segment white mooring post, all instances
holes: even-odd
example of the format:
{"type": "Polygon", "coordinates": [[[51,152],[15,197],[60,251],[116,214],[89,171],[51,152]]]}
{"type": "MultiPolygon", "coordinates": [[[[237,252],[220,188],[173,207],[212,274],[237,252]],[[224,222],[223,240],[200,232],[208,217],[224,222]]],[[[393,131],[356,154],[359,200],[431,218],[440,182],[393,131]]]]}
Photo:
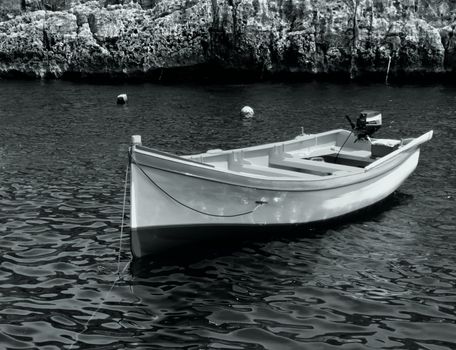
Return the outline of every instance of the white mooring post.
{"type": "Polygon", "coordinates": [[[387,69],[385,80],[385,84],[388,85],[388,79],[390,70],[391,60],[391,54],[389,57],[387,69]]]}
{"type": "Polygon", "coordinates": [[[141,139],[141,135],[132,135],[131,140],[131,144],[134,145],[141,145],[142,143],[141,139]]]}

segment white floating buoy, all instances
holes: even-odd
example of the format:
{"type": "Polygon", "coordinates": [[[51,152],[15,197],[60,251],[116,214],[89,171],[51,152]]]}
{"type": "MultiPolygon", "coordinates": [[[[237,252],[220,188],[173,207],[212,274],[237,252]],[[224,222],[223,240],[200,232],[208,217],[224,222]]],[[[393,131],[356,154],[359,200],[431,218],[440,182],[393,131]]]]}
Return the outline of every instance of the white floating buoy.
{"type": "Polygon", "coordinates": [[[254,114],[254,110],[250,107],[248,106],[244,106],[241,110],[241,116],[244,118],[253,118],[254,114]]]}
{"type": "Polygon", "coordinates": [[[128,100],[127,94],[121,94],[117,96],[117,104],[126,104],[128,100]]]}

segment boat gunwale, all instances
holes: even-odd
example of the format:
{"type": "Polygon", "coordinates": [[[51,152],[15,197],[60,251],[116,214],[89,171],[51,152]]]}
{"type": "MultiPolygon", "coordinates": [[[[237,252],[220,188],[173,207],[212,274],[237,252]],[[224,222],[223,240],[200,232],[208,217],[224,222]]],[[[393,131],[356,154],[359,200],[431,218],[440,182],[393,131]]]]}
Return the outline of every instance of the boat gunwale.
{"type": "MultiPolygon", "coordinates": [[[[264,186],[253,184],[238,183],[230,181],[224,181],[216,178],[212,178],[203,176],[170,169],[166,169],[154,166],[148,164],[140,163],[135,160],[133,163],[140,168],[141,172],[144,171],[139,167],[143,166],[148,168],[192,178],[222,184],[258,190],[278,191],[291,192],[307,192],[334,189],[349,186],[356,183],[362,183],[381,176],[397,167],[397,165],[376,167],[374,170],[369,172],[369,176],[359,176],[367,174],[367,172],[352,173],[337,175],[327,176],[320,179],[297,180],[296,178],[259,178],[231,171],[229,174],[237,177],[258,180],[264,183],[265,182],[280,184],[287,184],[291,187],[268,186],[264,186]],[[322,183],[327,182],[330,177],[333,181],[334,179],[359,177],[357,180],[349,181],[328,187],[302,188],[293,188],[293,186],[300,185],[307,183],[322,183]]],[[[227,173],[227,171],[214,168],[208,168],[208,169],[222,173],[227,173]]]]}
{"type": "MultiPolygon", "coordinates": [[[[306,181],[316,181],[327,180],[328,178],[343,177],[350,174],[338,174],[325,176],[320,179],[307,179],[303,178],[298,180],[294,177],[282,177],[262,176],[260,177],[256,174],[252,174],[242,173],[228,169],[221,169],[209,163],[199,162],[189,158],[191,157],[208,156],[215,156],[229,154],[239,151],[255,151],[263,149],[271,149],[276,145],[288,145],[301,142],[305,136],[310,140],[317,137],[340,133],[343,132],[349,136],[353,133],[344,129],[335,129],[330,131],[314,134],[307,134],[299,135],[294,139],[278,142],[274,142],[265,144],[226,150],[220,150],[220,152],[214,153],[209,153],[207,152],[181,156],[147,147],[142,145],[133,145],[131,150],[141,154],[171,161],[172,162],[185,164],[186,163],[190,163],[189,165],[196,167],[207,168],[224,173],[243,176],[243,177],[261,180],[286,181],[292,181],[294,180],[299,182],[306,181]]],[[[156,167],[156,169],[162,169],[157,167],[156,167]]]]}
{"type": "MultiPolygon", "coordinates": [[[[388,155],[377,160],[364,168],[359,172],[335,174],[321,177],[321,179],[308,178],[284,177],[259,176],[256,174],[249,174],[227,169],[221,169],[209,164],[199,162],[164,152],[158,151],[142,146],[138,150],[137,145],[133,145],[131,150],[132,156],[130,161],[138,166],[144,166],[148,168],[213,182],[229,185],[262,190],[282,191],[293,192],[303,192],[333,189],[348,186],[355,183],[361,183],[383,175],[387,172],[391,171],[418,149],[421,144],[429,140],[432,136],[432,130],[416,138],[413,138],[411,142],[395,151],[389,154],[395,154],[385,159],[388,155]],[[171,164],[179,164],[192,169],[197,169],[211,173],[217,174],[219,176],[210,177],[199,174],[194,174],[184,170],[179,170],[155,166],[141,162],[133,157],[135,152],[149,158],[156,158],[171,164]],[[228,175],[235,179],[218,179],[223,174],[228,175]],[[319,186],[317,185],[327,183],[334,180],[335,184],[327,186],[319,186]],[[302,188],[303,183],[315,186],[314,188],[302,188]],[[346,180],[338,183],[337,180],[346,180]],[[249,181],[253,183],[245,183],[249,181]],[[295,188],[300,185],[301,187],[295,188]]],[[[279,143],[270,143],[272,144],[262,145],[239,149],[244,150],[261,149],[261,147],[271,146],[279,143]]],[[[234,149],[221,152],[229,153],[237,150],[234,149]]],[[[299,142],[300,140],[296,140],[283,141],[290,143],[294,141],[299,142]]],[[[339,132],[344,129],[339,129],[331,132],[339,132]]],[[[320,135],[332,133],[328,132],[314,135],[320,135]]]]}
{"type": "Polygon", "coordinates": [[[305,138],[311,140],[317,137],[321,137],[333,134],[343,133],[349,136],[353,133],[349,131],[344,129],[336,129],[320,133],[298,135],[293,139],[283,141],[267,143],[265,144],[251,146],[231,149],[225,150],[221,150],[215,153],[208,153],[209,150],[205,152],[201,153],[194,154],[181,156],[180,158],[187,159],[187,157],[209,156],[213,156],[227,154],[238,151],[255,151],[263,149],[271,148],[275,145],[281,144],[282,145],[289,145],[294,143],[298,143],[305,140],[305,138]]]}

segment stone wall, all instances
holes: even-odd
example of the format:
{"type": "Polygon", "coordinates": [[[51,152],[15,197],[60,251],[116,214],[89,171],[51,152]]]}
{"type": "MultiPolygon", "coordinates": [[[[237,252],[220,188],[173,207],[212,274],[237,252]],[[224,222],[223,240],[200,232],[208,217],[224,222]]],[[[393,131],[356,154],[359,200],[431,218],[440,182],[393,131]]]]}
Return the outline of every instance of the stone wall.
{"type": "Polygon", "coordinates": [[[165,69],[208,66],[237,71],[245,70],[261,76],[285,73],[340,75],[353,78],[369,75],[384,75],[389,65],[392,76],[419,75],[454,72],[456,61],[454,29],[456,25],[456,2],[449,0],[195,0],[3,0],[0,8],[6,15],[0,23],[0,72],[4,75],[23,74],[34,77],[60,77],[65,74],[89,75],[94,74],[139,76],[165,69]]]}

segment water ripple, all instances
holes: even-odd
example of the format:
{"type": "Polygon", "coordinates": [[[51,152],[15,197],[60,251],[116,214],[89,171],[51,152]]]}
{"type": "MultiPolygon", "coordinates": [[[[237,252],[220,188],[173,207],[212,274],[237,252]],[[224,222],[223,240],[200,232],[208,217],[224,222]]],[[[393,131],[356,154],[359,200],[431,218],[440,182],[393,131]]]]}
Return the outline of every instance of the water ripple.
{"type": "Polygon", "coordinates": [[[0,82],[4,96],[1,115],[0,146],[0,348],[21,349],[341,349],[389,348],[394,349],[451,349],[456,347],[456,249],[454,215],[456,208],[456,167],[450,156],[456,148],[455,88],[445,86],[362,86],[319,83],[297,84],[263,84],[220,86],[165,86],[145,85],[127,86],[133,99],[130,105],[118,108],[112,98],[126,87],[55,82],[0,82]],[[330,226],[281,230],[262,239],[221,243],[208,247],[195,247],[180,256],[161,260],[130,260],[128,231],[126,227],[120,257],[122,274],[118,275],[119,240],[122,210],[123,181],[130,135],[141,133],[145,144],[176,153],[200,152],[210,148],[231,148],[295,137],[303,125],[309,133],[346,126],[340,115],[356,113],[365,107],[382,109],[386,126],[378,133],[389,138],[435,130],[435,138],[423,148],[419,167],[398,192],[376,208],[330,226]],[[246,124],[237,118],[238,107],[248,103],[256,108],[256,118],[246,124]]]}

